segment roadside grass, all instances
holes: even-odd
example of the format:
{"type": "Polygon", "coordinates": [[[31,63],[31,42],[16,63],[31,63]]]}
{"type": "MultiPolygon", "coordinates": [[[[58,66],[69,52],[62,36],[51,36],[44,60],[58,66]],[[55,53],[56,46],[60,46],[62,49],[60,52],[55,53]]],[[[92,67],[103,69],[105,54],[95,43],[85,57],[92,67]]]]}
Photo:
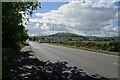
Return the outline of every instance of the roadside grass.
{"type": "Polygon", "coordinates": [[[46,43],[50,43],[59,45],[63,45],[69,47],[77,48],[91,51],[99,52],[109,54],[115,55],[119,55],[120,57],[120,41],[111,41],[113,40],[109,41],[96,41],[90,40],[92,41],[88,40],[90,41],[87,40],[83,41],[73,41],[65,40],[59,41],[53,40],[55,41],[49,41],[46,43]]]}
{"type": "MultiPolygon", "coordinates": [[[[2,48],[2,79],[4,77],[9,73],[10,65],[13,59],[16,55],[16,53],[18,53],[23,46],[24,48],[24,45],[20,43],[16,43],[18,44],[14,46],[16,47],[6,48],[2,48]]],[[[11,44],[11,46],[12,46],[12,45],[11,44]]]]}

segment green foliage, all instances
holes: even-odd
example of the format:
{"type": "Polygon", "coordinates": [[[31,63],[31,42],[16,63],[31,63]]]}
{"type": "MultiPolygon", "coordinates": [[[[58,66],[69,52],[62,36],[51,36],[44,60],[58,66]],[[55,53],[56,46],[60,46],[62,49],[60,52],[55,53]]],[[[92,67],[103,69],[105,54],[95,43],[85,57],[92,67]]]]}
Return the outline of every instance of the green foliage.
{"type": "Polygon", "coordinates": [[[7,75],[8,71],[9,71],[10,65],[11,60],[15,54],[15,50],[14,50],[10,48],[2,48],[2,54],[3,52],[2,57],[3,55],[2,60],[2,67],[3,65],[2,71],[2,75],[3,77],[7,75]]]}
{"type": "Polygon", "coordinates": [[[116,52],[120,52],[120,41],[114,41],[116,40],[110,41],[67,41],[63,40],[65,41],[55,41],[51,43],[58,43],[58,44],[71,46],[82,47],[93,49],[104,50],[116,52]]]}
{"type": "MultiPolygon", "coordinates": [[[[3,25],[2,31],[3,29],[2,33],[3,41],[2,39],[3,43],[3,47],[14,47],[12,48],[16,47],[16,43],[21,42],[21,43],[27,39],[28,37],[27,30],[25,30],[25,28],[22,23],[23,22],[22,19],[22,14],[20,13],[21,11],[24,12],[24,16],[25,14],[32,15],[34,9],[35,11],[37,8],[38,5],[39,7],[39,3],[27,2],[3,2],[2,5],[2,11],[3,9],[2,14],[2,27],[3,25]]],[[[29,19],[24,19],[24,21],[28,20],[29,19]]],[[[25,23],[27,23],[26,21],[25,23]]]]}
{"type": "Polygon", "coordinates": [[[5,53],[1,55],[5,57],[2,58],[2,64],[3,62],[2,66],[4,67],[2,70],[2,72],[3,76],[7,74],[9,72],[7,72],[9,69],[10,65],[8,61],[9,61],[10,52],[9,54],[10,50],[8,48],[5,48],[1,50],[3,51],[1,52],[5,53]]]}
{"type": "Polygon", "coordinates": [[[109,51],[120,52],[120,41],[112,41],[111,43],[110,41],[109,47],[109,51]]]}
{"type": "Polygon", "coordinates": [[[29,40],[34,41],[38,41],[38,36],[33,36],[29,37],[29,40]]]}
{"type": "Polygon", "coordinates": [[[17,51],[19,51],[23,45],[23,41],[25,41],[28,37],[27,31],[24,26],[23,24],[23,20],[24,21],[26,25],[29,20],[28,18],[23,18],[21,13],[19,12],[23,12],[24,15],[32,15],[34,9],[35,10],[41,5],[37,2],[3,2],[2,5],[2,49],[3,47],[2,51],[3,50],[2,54],[3,70],[3,78],[6,74],[4,73],[7,73],[10,61],[17,51]]]}

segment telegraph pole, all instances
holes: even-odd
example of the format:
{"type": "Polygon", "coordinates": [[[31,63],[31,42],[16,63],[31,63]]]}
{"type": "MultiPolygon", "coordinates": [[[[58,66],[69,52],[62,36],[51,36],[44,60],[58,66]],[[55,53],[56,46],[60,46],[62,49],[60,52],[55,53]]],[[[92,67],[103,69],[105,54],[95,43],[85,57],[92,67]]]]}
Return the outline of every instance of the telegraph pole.
{"type": "Polygon", "coordinates": [[[55,28],[53,23],[53,34],[55,34],[55,28]]]}

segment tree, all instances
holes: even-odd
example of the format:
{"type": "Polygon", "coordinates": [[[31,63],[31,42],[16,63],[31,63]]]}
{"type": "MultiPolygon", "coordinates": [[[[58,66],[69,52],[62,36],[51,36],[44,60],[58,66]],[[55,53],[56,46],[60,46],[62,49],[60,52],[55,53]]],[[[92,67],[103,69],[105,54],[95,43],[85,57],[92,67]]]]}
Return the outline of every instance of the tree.
{"type": "MultiPolygon", "coordinates": [[[[25,28],[22,23],[23,22],[22,19],[22,14],[19,12],[23,11],[25,16],[25,14],[30,15],[32,15],[34,9],[35,11],[39,5],[40,7],[39,3],[27,2],[5,2],[3,3],[2,4],[2,11],[3,9],[2,14],[2,27],[3,25],[2,31],[3,29],[2,34],[3,47],[2,45],[3,49],[5,47],[11,47],[9,48],[17,46],[16,45],[16,43],[22,43],[22,41],[24,41],[28,38],[27,31],[26,29],[25,31],[25,28]]],[[[24,20],[26,20],[25,18],[24,20]]]]}
{"type": "Polygon", "coordinates": [[[2,56],[3,70],[2,68],[3,72],[3,76],[5,76],[6,72],[7,70],[8,72],[8,69],[10,61],[16,52],[20,50],[21,48],[22,43],[23,45],[23,41],[25,41],[28,37],[27,31],[24,26],[23,23],[23,19],[26,25],[27,22],[26,21],[30,20],[27,18],[23,18],[21,13],[19,12],[23,12],[23,15],[32,15],[33,11],[33,10],[37,10],[38,7],[40,7],[40,3],[38,2],[3,2],[2,5],[2,56]]]}

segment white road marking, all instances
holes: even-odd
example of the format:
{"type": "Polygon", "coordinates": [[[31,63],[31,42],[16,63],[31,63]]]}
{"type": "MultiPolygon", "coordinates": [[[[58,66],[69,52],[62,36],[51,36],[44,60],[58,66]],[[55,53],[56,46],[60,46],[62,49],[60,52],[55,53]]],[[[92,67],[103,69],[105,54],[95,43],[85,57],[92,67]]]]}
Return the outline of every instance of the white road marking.
{"type": "MultiPolygon", "coordinates": [[[[95,54],[97,54],[102,55],[115,57],[119,58],[119,56],[115,55],[108,54],[100,52],[99,52],[91,51],[94,53],[95,52],[95,54]]],[[[58,45],[46,44],[44,42],[44,45],[53,46],[53,47],[57,47],[61,46],[62,47],[66,47],[64,46],[58,45]]],[[[67,47],[65,48],[69,48],[71,47],[67,47]]],[[[81,50],[83,49],[79,49],[77,50],[81,50]]],[[[83,51],[87,51],[89,50],[85,50],[83,51]]],[[[118,54],[120,53],[115,53],[118,54]]],[[[74,49],[74,48],[73,47],[73,49],[74,49]]],[[[77,48],[76,47],[76,49],[77,49],[77,48]]]]}
{"type": "Polygon", "coordinates": [[[120,66],[120,64],[118,63],[114,63],[112,64],[120,66]]]}
{"type": "Polygon", "coordinates": [[[90,58],[90,56],[86,55],[82,55],[82,56],[90,58]]]}
{"type": "MultiPolygon", "coordinates": [[[[97,54],[109,56],[117,57],[118,58],[120,56],[108,54],[97,52],[99,53],[95,53],[97,54]]],[[[117,52],[117,54],[118,54],[118,53],[117,52]]]]}

